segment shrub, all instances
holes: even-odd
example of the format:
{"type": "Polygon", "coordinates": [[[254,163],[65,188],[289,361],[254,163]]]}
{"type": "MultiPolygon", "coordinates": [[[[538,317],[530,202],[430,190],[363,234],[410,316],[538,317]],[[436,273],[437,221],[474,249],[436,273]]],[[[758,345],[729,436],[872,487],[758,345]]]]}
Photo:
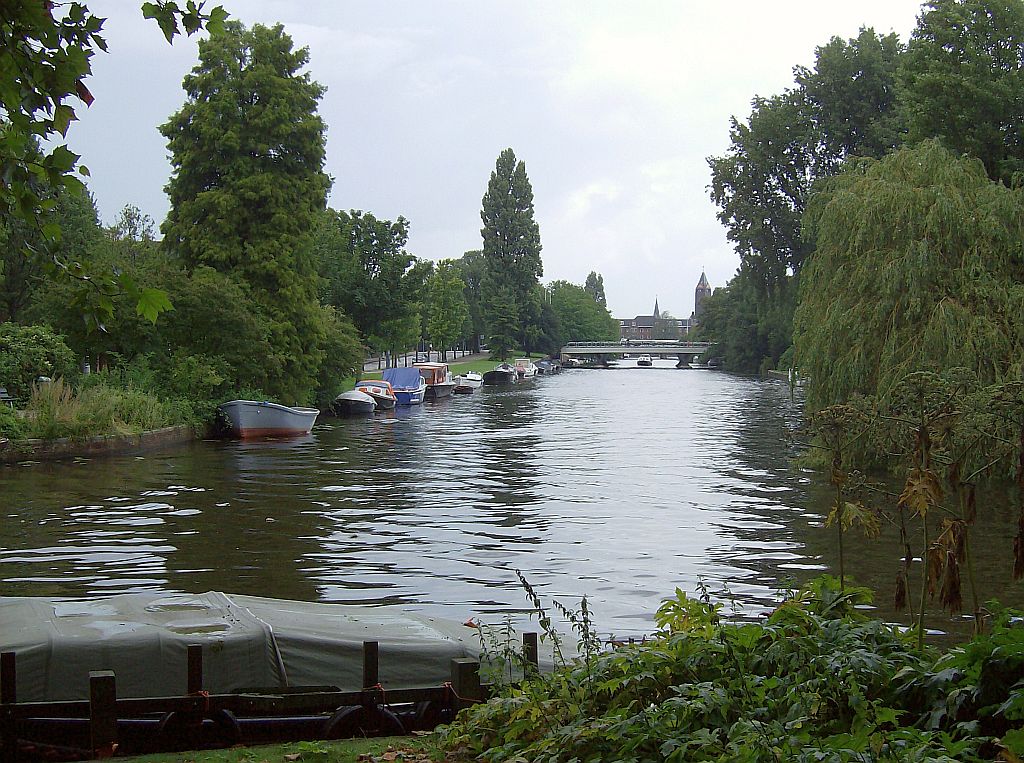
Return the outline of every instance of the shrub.
{"type": "Polygon", "coordinates": [[[22,326],[11,323],[0,323],[0,386],[6,387],[11,395],[21,400],[28,399],[35,381],[39,376],[72,378],[76,373],[76,357],[61,336],[42,326],[22,326]]]}

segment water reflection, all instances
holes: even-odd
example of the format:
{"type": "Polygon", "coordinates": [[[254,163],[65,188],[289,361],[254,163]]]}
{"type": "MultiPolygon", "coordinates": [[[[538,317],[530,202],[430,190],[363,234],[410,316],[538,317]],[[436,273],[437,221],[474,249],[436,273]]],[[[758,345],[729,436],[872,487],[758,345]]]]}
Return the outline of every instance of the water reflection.
{"type": "MultiPolygon", "coordinates": [[[[88,596],[137,590],[188,591],[222,590],[283,598],[395,605],[456,619],[521,611],[527,604],[515,572],[520,569],[539,592],[573,606],[587,594],[603,628],[622,635],[650,630],[654,608],[677,587],[691,592],[702,578],[715,595],[732,598],[740,616],[757,615],[773,604],[777,588],[835,566],[834,533],[821,528],[830,496],[821,479],[794,465],[801,404],[781,385],[704,371],[657,368],[569,372],[508,389],[482,389],[476,394],[360,419],[324,419],[306,439],[256,442],[208,441],[143,456],[0,469],[0,576],[5,594],[88,596]]],[[[899,550],[891,533],[879,541],[849,543],[847,563],[861,581],[879,589],[880,613],[886,617],[899,550]]],[[[1019,603],[1018,589],[1008,585],[1003,554],[977,562],[984,593],[1019,603]]],[[[978,534],[995,546],[1009,544],[1014,522],[1007,510],[983,513],[978,534]]],[[[946,630],[956,621],[939,615],[933,624],[946,630]]]]}

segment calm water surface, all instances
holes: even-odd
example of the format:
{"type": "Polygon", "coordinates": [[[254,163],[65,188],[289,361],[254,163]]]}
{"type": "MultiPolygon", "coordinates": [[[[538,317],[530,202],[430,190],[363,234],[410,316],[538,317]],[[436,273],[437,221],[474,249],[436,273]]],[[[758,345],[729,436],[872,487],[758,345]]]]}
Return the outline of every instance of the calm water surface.
{"type": "MultiPolygon", "coordinates": [[[[677,586],[691,593],[700,579],[740,617],[766,612],[782,587],[835,567],[834,532],[822,528],[828,492],[817,475],[793,466],[801,408],[784,385],[701,370],[678,370],[665,365],[654,369],[574,370],[507,389],[485,388],[475,394],[363,419],[323,418],[308,438],[249,442],[208,441],[146,455],[0,468],[0,594],[81,597],[145,590],[200,592],[214,590],[304,600],[396,606],[456,619],[473,616],[492,621],[528,606],[514,570],[519,569],[543,596],[574,607],[587,594],[602,632],[636,635],[653,629],[652,612],[677,586]]],[[[1009,509],[995,507],[984,513],[979,529],[992,553],[978,562],[984,595],[1019,605],[1024,595],[1007,581],[1014,522],[1009,509]]],[[[880,616],[899,618],[887,609],[900,553],[892,536],[868,543],[853,536],[848,564],[860,581],[877,589],[880,616]]],[[[962,629],[960,619],[937,615],[931,626],[946,631],[962,629]]]]}

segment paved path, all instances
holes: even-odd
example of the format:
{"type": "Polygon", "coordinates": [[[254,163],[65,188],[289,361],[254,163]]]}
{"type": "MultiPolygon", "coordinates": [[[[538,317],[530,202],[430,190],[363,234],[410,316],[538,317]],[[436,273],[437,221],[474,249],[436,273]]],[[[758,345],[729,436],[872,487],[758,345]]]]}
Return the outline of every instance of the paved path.
{"type": "MultiPolygon", "coordinates": [[[[468,354],[464,355],[449,351],[447,360],[449,364],[457,362],[466,362],[489,359],[489,353],[468,354]]],[[[397,366],[402,367],[410,365],[416,362],[424,362],[428,360],[427,353],[408,353],[398,357],[397,366]]],[[[363,368],[364,372],[377,372],[384,368],[384,359],[375,357],[366,359],[363,368]]],[[[439,353],[435,351],[429,354],[429,361],[441,362],[439,353]]]]}

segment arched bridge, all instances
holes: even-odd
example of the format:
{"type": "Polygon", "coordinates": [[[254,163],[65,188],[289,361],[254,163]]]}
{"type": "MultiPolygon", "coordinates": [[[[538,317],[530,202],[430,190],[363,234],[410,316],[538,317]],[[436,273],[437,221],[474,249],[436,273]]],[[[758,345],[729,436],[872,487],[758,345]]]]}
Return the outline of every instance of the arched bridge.
{"type": "Polygon", "coordinates": [[[677,356],[681,363],[690,362],[703,353],[711,346],[709,342],[694,342],[679,340],[628,340],[619,342],[570,342],[562,347],[561,354],[563,360],[569,358],[602,357],[607,358],[613,356],[648,354],[654,356],[677,356]]]}

